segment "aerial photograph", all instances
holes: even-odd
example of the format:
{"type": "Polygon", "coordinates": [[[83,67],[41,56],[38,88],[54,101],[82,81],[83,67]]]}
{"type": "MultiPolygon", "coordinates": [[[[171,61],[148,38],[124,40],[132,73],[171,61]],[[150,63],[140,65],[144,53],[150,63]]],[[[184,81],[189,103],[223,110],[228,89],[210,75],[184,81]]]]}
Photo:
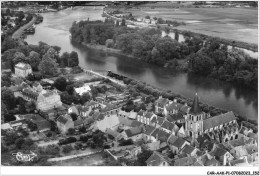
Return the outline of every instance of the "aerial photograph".
{"type": "MultiPolygon", "coordinates": [[[[258,167],[258,1],[1,1],[1,167],[14,166],[166,166],[174,167],[185,166],[193,167],[200,166],[258,167]]],[[[250,173],[255,175],[260,172],[250,173]]]]}

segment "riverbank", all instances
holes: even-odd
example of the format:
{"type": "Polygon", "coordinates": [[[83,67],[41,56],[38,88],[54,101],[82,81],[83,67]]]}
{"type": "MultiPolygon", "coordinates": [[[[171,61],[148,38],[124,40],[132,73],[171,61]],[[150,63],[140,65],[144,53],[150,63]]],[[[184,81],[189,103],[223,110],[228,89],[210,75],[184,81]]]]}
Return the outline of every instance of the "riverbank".
{"type": "Polygon", "coordinates": [[[13,33],[12,38],[15,39],[21,39],[21,34],[22,36],[23,31],[31,27],[35,22],[37,18],[35,15],[34,15],[32,20],[28,23],[21,27],[13,33]]]}
{"type": "MultiPolygon", "coordinates": [[[[123,56],[145,62],[140,58],[136,57],[131,54],[126,54],[121,51],[122,50],[111,48],[109,48],[104,45],[88,44],[84,42],[81,43],[81,44],[89,48],[97,50],[101,50],[101,51],[110,53],[123,56]]],[[[178,67],[172,67],[172,63],[170,61],[165,63],[162,67],[166,68],[170,68],[176,70],[174,71],[187,72],[187,68],[185,66],[187,62],[187,59],[183,59],[181,60],[177,60],[178,64],[178,67]]]]}
{"type": "MultiPolygon", "coordinates": [[[[120,75],[116,73],[114,73],[110,71],[107,76],[114,77],[114,79],[117,79],[121,81],[126,80],[127,80],[128,84],[126,84],[132,86],[130,87],[135,87],[135,85],[138,85],[138,87],[142,87],[143,86],[142,90],[139,89],[141,92],[154,96],[158,94],[166,98],[176,98],[178,103],[184,104],[186,103],[190,106],[192,105],[193,101],[193,99],[184,97],[183,95],[177,94],[169,90],[165,90],[152,85],[148,84],[145,82],[138,80],[138,81],[134,79],[128,77],[124,75],[120,75]],[[147,86],[152,88],[153,89],[146,88],[147,86]],[[149,90],[148,94],[147,90],[149,90]]],[[[209,113],[213,116],[214,116],[228,112],[230,110],[218,108],[214,106],[201,102],[200,103],[201,108],[204,112],[209,113]]],[[[251,120],[238,114],[234,113],[237,118],[238,123],[243,123],[243,125],[252,128],[256,133],[258,130],[258,122],[255,120],[251,120]]]]}

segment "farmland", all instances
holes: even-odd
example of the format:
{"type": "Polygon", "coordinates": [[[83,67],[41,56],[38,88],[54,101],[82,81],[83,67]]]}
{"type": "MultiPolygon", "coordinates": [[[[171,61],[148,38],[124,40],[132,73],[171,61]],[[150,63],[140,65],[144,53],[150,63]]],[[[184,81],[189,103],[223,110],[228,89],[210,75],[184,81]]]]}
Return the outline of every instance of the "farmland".
{"type": "Polygon", "coordinates": [[[171,20],[182,21],[186,23],[186,25],[182,25],[177,27],[177,29],[184,30],[188,30],[194,32],[212,36],[217,37],[228,39],[241,41],[243,42],[257,44],[258,40],[258,30],[257,26],[258,18],[258,12],[256,8],[157,8],[139,7],[137,8],[132,8],[127,10],[128,12],[132,12],[133,16],[139,18],[144,17],[148,15],[152,17],[162,18],[166,20],[171,20]]]}

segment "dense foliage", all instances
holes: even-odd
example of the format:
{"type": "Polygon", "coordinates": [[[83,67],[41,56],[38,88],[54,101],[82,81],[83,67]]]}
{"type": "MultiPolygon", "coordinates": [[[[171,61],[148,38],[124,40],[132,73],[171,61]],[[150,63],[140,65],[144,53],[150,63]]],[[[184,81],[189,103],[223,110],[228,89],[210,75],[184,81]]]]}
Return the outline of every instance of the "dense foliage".
{"type": "Polygon", "coordinates": [[[258,61],[245,54],[243,51],[236,49],[229,50],[226,45],[222,44],[221,40],[213,38],[207,39],[201,37],[187,32],[183,34],[185,38],[184,42],[178,42],[179,35],[177,31],[174,40],[166,34],[165,38],[161,36],[161,30],[153,28],[132,29],[124,26],[119,26],[107,20],[106,22],[96,21],[81,21],[73,24],[70,30],[73,40],[80,43],[83,42],[89,44],[107,45],[107,47],[121,50],[124,54],[130,54],[147,62],[162,66],[167,66],[171,68],[178,69],[222,80],[239,84],[257,90],[257,74],[258,70],[257,65],[258,61]]]}

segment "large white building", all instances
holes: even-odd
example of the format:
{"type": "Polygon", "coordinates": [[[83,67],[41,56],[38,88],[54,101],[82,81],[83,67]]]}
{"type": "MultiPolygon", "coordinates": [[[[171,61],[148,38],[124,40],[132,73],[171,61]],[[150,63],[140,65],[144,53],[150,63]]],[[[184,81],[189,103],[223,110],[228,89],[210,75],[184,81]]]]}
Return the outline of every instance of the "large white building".
{"type": "Polygon", "coordinates": [[[15,75],[19,76],[20,77],[26,77],[30,74],[32,73],[32,69],[30,65],[25,63],[19,62],[21,63],[16,64],[15,67],[15,75]]]}
{"type": "Polygon", "coordinates": [[[62,103],[60,99],[60,95],[57,92],[57,90],[44,90],[40,84],[38,82],[37,84],[33,84],[33,88],[26,88],[21,91],[22,96],[25,100],[30,101],[32,101],[36,103],[36,108],[40,110],[45,111],[62,106],[62,103]]]}

